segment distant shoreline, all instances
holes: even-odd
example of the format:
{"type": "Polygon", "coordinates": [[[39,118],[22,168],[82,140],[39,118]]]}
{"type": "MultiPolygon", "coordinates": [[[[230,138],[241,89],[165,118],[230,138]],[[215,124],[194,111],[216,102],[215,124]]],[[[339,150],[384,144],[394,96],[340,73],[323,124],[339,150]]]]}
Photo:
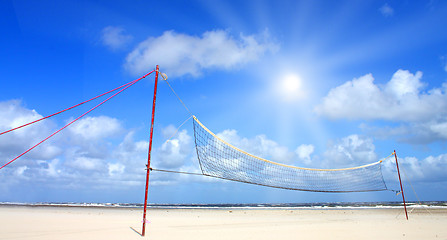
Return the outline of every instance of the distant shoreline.
{"type": "MultiPolygon", "coordinates": [[[[149,209],[214,209],[216,210],[221,209],[264,210],[294,210],[309,210],[354,209],[395,209],[402,208],[403,204],[400,202],[336,202],[334,203],[331,202],[327,203],[290,203],[274,204],[268,203],[246,204],[148,204],[149,209]]],[[[79,203],[41,202],[31,203],[9,202],[0,202],[0,207],[12,207],[16,206],[29,207],[74,207],[97,208],[129,208],[136,209],[143,208],[143,204],[131,203],[79,203]]],[[[426,201],[422,202],[408,202],[407,207],[412,208],[447,209],[447,201],[426,201]]]]}

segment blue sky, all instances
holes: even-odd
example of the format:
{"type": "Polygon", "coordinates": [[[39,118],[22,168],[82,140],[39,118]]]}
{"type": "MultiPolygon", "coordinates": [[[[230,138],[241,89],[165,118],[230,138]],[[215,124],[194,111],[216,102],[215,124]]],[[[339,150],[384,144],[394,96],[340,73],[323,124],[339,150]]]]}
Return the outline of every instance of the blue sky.
{"type": "MultiPolygon", "coordinates": [[[[170,83],[191,111],[210,129],[233,144],[251,153],[276,161],[303,167],[328,168],[350,167],[378,161],[396,149],[406,176],[422,200],[447,200],[447,144],[447,17],[447,2],[441,1],[136,1],[130,3],[123,1],[3,1],[0,5],[1,26],[5,34],[1,39],[0,90],[0,130],[5,130],[76,104],[135,79],[159,66],[160,70],[168,75],[170,83]]],[[[34,202],[39,201],[74,202],[143,202],[146,158],[154,76],[151,75],[1,171],[0,201],[34,202]]],[[[346,194],[328,194],[291,191],[190,176],[152,172],[148,202],[163,203],[194,203],[372,201],[400,201],[399,197],[390,192],[346,194]]],[[[164,82],[159,81],[152,166],[167,169],[198,172],[199,165],[195,154],[191,119],[185,124],[170,142],[165,142],[189,115],[164,82]]],[[[5,163],[95,105],[91,104],[17,131],[0,136],[0,164],[5,163]]],[[[397,178],[392,160],[382,163],[384,178],[390,188],[397,189],[397,178]]],[[[407,197],[411,200],[418,200],[406,180],[407,197]]]]}

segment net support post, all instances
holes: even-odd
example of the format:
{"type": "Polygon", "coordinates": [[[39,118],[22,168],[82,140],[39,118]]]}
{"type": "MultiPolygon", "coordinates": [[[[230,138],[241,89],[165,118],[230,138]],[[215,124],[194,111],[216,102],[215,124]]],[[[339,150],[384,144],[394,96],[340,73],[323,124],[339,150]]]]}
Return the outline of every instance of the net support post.
{"type": "Polygon", "coordinates": [[[403,202],[405,212],[406,216],[407,221],[408,220],[408,216],[406,207],[406,203],[405,200],[403,187],[401,179],[399,167],[398,162],[396,151],[394,149],[394,153],[396,164],[397,169],[400,185],[401,191],[403,202]]]}
{"type": "Polygon", "coordinates": [[[150,130],[149,150],[148,151],[148,161],[146,167],[146,175],[145,196],[144,205],[143,216],[142,227],[142,231],[141,235],[145,237],[146,217],[147,204],[148,192],[149,181],[150,167],[151,156],[152,142],[153,135],[154,121],[155,111],[156,99],[157,87],[159,70],[159,66],[157,64],[156,69],[155,82],[154,87],[154,91],[152,109],[151,125],[150,130]]]}

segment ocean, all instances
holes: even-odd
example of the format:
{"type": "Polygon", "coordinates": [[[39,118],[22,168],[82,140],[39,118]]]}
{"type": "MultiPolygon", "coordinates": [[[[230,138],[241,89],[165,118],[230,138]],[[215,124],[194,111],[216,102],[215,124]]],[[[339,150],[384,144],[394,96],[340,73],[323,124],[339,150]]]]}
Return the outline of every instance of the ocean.
{"type": "MultiPolygon", "coordinates": [[[[331,202],[323,203],[319,203],[261,203],[239,204],[148,204],[148,209],[224,209],[267,210],[272,210],[276,209],[281,210],[286,210],[301,209],[305,210],[338,209],[379,209],[400,208],[404,207],[402,202],[331,202]]],[[[117,208],[143,208],[143,204],[139,203],[79,203],[69,202],[65,203],[55,202],[40,202],[32,203],[10,202],[1,202],[0,206],[18,206],[41,207],[82,207],[117,208]]],[[[407,202],[407,208],[447,208],[447,201],[424,201],[422,202],[407,202]]]]}

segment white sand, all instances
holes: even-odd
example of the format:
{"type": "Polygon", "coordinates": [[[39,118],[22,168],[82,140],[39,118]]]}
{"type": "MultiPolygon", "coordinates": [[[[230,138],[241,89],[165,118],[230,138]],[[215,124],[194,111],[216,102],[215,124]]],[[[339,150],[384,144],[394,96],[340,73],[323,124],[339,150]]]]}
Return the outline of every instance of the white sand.
{"type": "Polygon", "coordinates": [[[225,239],[325,239],[447,239],[447,209],[430,210],[431,214],[422,209],[417,209],[410,214],[410,221],[405,220],[402,209],[339,210],[230,210],[172,210],[152,209],[148,210],[148,220],[146,237],[142,238],[136,231],[141,232],[142,209],[129,209],[78,207],[18,207],[0,206],[0,239],[154,239],[195,239],[214,240],[225,239]]]}

